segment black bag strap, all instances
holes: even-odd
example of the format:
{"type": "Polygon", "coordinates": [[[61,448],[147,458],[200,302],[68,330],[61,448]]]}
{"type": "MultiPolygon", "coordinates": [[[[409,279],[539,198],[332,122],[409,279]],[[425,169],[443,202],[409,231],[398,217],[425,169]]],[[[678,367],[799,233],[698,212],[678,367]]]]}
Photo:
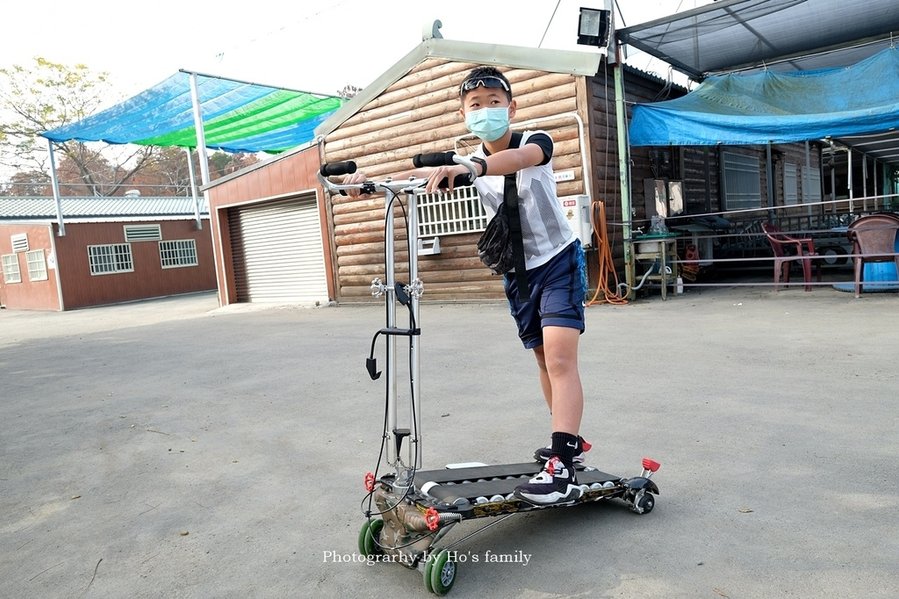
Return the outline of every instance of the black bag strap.
{"type": "Polygon", "coordinates": [[[522,229],[519,211],[519,198],[517,189],[516,174],[512,173],[504,176],[504,203],[509,224],[510,239],[512,246],[512,255],[515,272],[515,277],[517,284],[519,301],[525,302],[529,300],[530,294],[524,253],[522,229]]]}

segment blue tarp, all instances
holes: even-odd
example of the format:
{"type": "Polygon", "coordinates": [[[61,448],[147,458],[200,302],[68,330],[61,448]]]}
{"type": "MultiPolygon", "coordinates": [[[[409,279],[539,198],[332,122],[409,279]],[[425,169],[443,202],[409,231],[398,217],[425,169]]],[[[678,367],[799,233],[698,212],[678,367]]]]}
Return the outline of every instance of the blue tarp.
{"type": "Polygon", "coordinates": [[[761,72],[750,74],[731,74],[707,78],[697,89],[683,97],[659,103],[635,105],[628,137],[632,146],[697,145],[747,145],[793,142],[882,132],[899,127],[899,49],[889,48],[849,67],[790,73],[761,72]]]}
{"type": "MultiPolygon", "coordinates": [[[[197,74],[197,87],[206,147],[232,152],[261,152],[278,153],[303,144],[313,139],[315,128],[343,104],[341,98],[273,87],[197,74]]],[[[132,143],[141,145],[186,147],[195,148],[197,144],[189,73],[179,72],[164,81],[117,105],[79,121],[45,132],[41,135],[53,141],[101,141],[112,144],[132,143]]]]}

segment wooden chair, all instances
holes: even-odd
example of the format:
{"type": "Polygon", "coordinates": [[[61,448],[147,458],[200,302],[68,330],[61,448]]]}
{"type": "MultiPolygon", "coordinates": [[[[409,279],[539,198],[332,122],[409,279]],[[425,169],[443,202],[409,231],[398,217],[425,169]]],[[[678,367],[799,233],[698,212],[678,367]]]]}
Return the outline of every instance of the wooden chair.
{"type": "MultiPolygon", "coordinates": [[[[813,238],[796,238],[783,233],[776,225],[769,223],[762,223],[762,229],[771,245],[774,255],[774,280],[775,292],[779,289],[781,281],[788,284],[792,262],[800,261],[802,267],[805,286],[805,291],[811,291],[811,279],[812,261],[820,256],[815,251],[813,238]]],[[[817,275],[817,281],[821,282],[821,261],[815,260],[814,265],[817,275]]]]}
{"type": "Polygon", "coordinates": [[[899,259],[895,247],[896,237],[899,230],[899,217],[892,214],[873,214],[859,218],[849,225],[847,234],[853,245],[854,277],[854,285],[855,297],[859,299],[862,288],[862,282],[865,263],[873,263],[894,262],[899,275],[899,259]]]}

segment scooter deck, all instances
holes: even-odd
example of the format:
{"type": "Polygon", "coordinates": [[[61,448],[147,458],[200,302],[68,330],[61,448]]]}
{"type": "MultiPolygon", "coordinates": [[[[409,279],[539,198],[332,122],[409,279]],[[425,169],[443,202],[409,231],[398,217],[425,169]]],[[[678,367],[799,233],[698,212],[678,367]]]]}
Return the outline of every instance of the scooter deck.
{"type": "MultiPolygon", "coordinates": [[[[506,497],[514,491],[516,487],[524,483],[535,474],[484,481],[441,484],[437,486],[431,486],[426,494],[444,503],[452,503],[457,499],[461,497],[473,503],[480,497],[492,498],[498,496],[506,497]]],[[[577,482],[582,485],[600,484],[608,482],[614,483],[621,479],[598,470],[594,471],[582,470],[577,473],[577,482]]]]}
{"type": "MultiPolygon", "coordinates": [[[[434,507],[440,512],[458,512],[464,518],[475,518],[558,506],[538,506],[514,497],[513,493],[516,488],[541,471],[543,462],[535,462],[455,468],[416,472],[415,477],[415,502],[424,507],[434,507]]],[[[621,496],[626,490],[623,478],[589,467],[578,464],[576,477],[583,490],[581,497],[569,505],[621,496]]]]}
{"type": "MultiPolygon", "coordinates": [[[[440,484],[449,483],[460,483],[481,480],[486,480],[510,477],[531,477],[539,473],[543,466],[541,462],[532,461],[520,463],[464,467],[460,468],[446,468],[438,470],[420,471],[416,473],[415,478],[422,483],[431,482],[440,484]]],[[[577,468],[583,469],[583,465],[576,465],[577,468]]]]}

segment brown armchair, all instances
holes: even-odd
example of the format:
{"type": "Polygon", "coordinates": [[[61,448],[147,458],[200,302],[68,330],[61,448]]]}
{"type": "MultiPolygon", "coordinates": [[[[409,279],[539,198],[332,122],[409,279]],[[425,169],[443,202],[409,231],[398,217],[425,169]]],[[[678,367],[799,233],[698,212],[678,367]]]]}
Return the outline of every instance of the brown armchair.
{"type": "MultiPolygon", "coordinates": [[[[811,279],[812,261],[819,257],[815,250],[813,238],[795,238],[784,233],[776,225],[769,223],[762,223],[762,229],[771,245],[774,255],[774,282],[775,290],[778,290],[781,281],[789,284],[790,268],[793,261],[801,261],[806,292],[811,290],[811,279]]],[[[815,260],[814,265],[817,276],[817,281],[821,282],[821,265],[819,261],[815,260]]]]}
{"type": "Polygon", "coordinates": [[[883,262],[894,262],[899,276],[899,256],[896,251],[895,246],[897,234],[899,230],[899,217],[891,214],[873,214],[859,218],[849,225],[847,234],[853,246],[854,276],[854,285],[855,297],[859,299],[862,288],[863,271],[865,263],[883,262]]]}

